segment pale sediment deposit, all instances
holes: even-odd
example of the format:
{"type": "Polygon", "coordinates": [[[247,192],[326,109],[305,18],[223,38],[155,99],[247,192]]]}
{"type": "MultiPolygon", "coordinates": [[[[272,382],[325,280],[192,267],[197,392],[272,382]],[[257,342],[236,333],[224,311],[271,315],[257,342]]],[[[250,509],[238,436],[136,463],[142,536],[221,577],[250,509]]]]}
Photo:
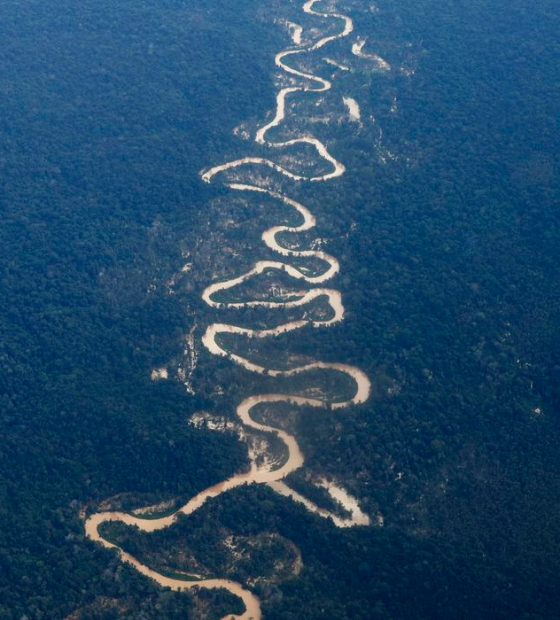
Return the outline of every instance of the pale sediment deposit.
{"type": "Polygon", "coordinates": [[[384,59],[380,56],[374,53],[369,53],[362,51],[366,43],[366,39],[359,38],[352,46],[352,53],[356,56],[374,61],[377,65],[378,69],[384,71],[391,71],[391,65],[384,59]]]}
{"type": "Polygon", "coordinates": [[[303,27],[300,25],[293,22],[288,21],[287,24],[291,31],[291,37],[294,44],[299,45],[301,44],[302,40],[303,27]]]}
{"type": "Polygon", "coordinates": [[[164,367],[153,369],[150,376],[152,380],[156,381],[159,380],[164,380],[168,379],[169,376],[168,369],[164,367]]]}
{"type": "Polygon", "coordinates": [[[342,71],[349,71],[350,69],[348,66],[338,62],[330,58],[324,58],[325,62],[330,65],[333,66],[342,71]]]}
{"type": "Polygon", "coordinates": [[[343,101],[348,111],[350,120],[356,122],[360,122],[361,118],[360,106],[356,100],[350,97],[343,97],[343,101]]]}

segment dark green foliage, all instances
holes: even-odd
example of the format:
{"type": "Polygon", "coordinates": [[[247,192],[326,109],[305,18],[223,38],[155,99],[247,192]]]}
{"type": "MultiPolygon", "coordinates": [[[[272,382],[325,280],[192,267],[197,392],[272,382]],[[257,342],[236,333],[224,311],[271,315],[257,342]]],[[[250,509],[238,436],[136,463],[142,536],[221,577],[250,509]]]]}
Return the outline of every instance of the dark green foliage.
{"type": "MultiPolygon", "coordinates": [[[[317,236],[332,239],[326,250],[341,259],[341,274],[334,285],[343,291],[346,322],[325,330],[306,329],[255,350],[255,359],[283,361],[291,355],[356,364],[368,372],[374,386],[370,403],[357,409],[262,412],[297,433],[311,472],[341,480],[373,518],[382,513],[385,526],[342,531],[267,488],[244,488],[223,496],[171,529],[147,537],[122,526],[110,532],[124,547],[158,567],[220,573],[229,562],[222,543],[230,535],[255,539],[264,532],[276,533],[301,550],[304,568],[299,576],[255,585],[267,619],[400,620],[555,619],[560,610],[559,439],[560,366],[559,165],[558,3],[408,0],[383,0],[374,14],[362,3],[340,3],[339,9],[355,16],[356,32],[394,68],[384,75],[353,58],[353,71],[337,77],[321,112],[333,112],[344,94],[357,97],[365,120],[362,129],[348,123],[312,126],[348,169],[341,180],[285,190],[309,206],[318,218],[317,236]]],[[[246,466],[246,448],[231,435],[207,433],[187,425],[189,415],[200,408],[232,418],[234,404],[249,394],[314,387],[344,393],[346,381],[320,373],[288,382],[250,376],[227,361],[201,353],[193,398],[179,384],[149,381],[150,370],[180,355],[181,341],[195,323],[198,337],[212,319],[251,325],[284,320],[283,313],[208,311],[199,294],[216,272],[238,273],[271,254],[258,241],[263,229],[294,216],[266,199],[242,201],[218,186],[203,186],[197,173],[204,167],[261,151],[231,134],[241,120],[255,126],[274,105],[273,56],[289,42],[274,17],[322,26],[300,15],[300,3],[159,0],[153,3],[47,0],[23,3],[5,0],[0,11],[0,290],[0,620],[59,620],[80,609],[79,620],[213,618],[238,610],[239,603],[226,593],[201,591],[194,597],[163,591],[84,538],[79,512],[118,494],[125,509],[191,495],[246,466]],[[171,295],[166,284],[184,265],[184,251],[196,265],[171,295]],[[217,384],[227,389],[221,400],[213,393],[217,384]],[[242,254],[233,260],[226,246],[242,254]]],[[[271,566],[271,553],[288,553],[275,543],[231,569],[236,578],[254,577],[271,566]]],[[[350,60],[348,47],[336,42],[328,54],[350,60]]],[[[318,53],[308,62],[323,75],[331,72],[318,53]]],[[[248,352],[247,343],[231,337],[232,351],[248,352]]],[[[295,105],[302,119],[312,108],[304,99],[295,105]]]]}

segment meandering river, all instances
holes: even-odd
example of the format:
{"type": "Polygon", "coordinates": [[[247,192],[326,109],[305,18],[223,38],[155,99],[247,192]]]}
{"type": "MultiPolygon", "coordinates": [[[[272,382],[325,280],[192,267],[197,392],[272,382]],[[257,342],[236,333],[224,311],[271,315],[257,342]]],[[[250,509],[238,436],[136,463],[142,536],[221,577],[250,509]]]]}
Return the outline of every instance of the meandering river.
{"type": "MultiPolygon", "coordinates": [[[[211,284],[203,291],[203,299],[210,307],[228,309],[252,307],[279,308],[292,308],[306,305],[319,298],[325,299],[332,310],[328,318],[291,320],[272,329],[249,329],[226,323],[215,323],[208,326],[202,338],[202,344],[213,354],[226,357],[250,372],[276,377],[287,377],[315,370],[344,374],[353,381],[354,391],[342,399],[331,401],[321,398],[282,393],[261,394],[248,397],[236,407],[236,414],[243,425],[256,432],[273,434],[283,443],[287,457],[280,465],[269,460],[259,467],[254,459],[249,471],[237,474],[201,492],[169,516],[151,519],[123,512],[100,512],[90,515],[85,521],[85,532],[89,538],[107,548],[116,549],[121,559],[162,586],[178,591],[196,587],[209,588],[224,588],[242,600],[246,610],[241,615],[225,617],[243,620],[260,620],[262,614],[259,598],[243,585],[227,579],[200,579],[184,580],[166,576],[153,570],[103,536],[99,530],[103,522],[116,521],[150,532],[170,527],[180,515],[191,515],[208,501],[232,489],[248,484],[266,484],[277,493],[301,503],[309,510],[332,521],[338,528],[370,524],[369,516],[362,512],[357,501],[338,485],[325,480],[319,484],[350,514],[346,518],[319,507],[289,487],[286,477],[304,465],[304,458],[296,438],[284,430],[254,421],[252,411],[264,403],[287,403],[293,407],[338,408],[364,403],[370,395],[370,380],[359,368],[342,363],[313,362],[287,369],[266,367],[227,350],[220,342],[220,334],[231,334],[254,339],[268,338],[293,332],[306,326],[323,327],[332,325],[345,319],[341,293],[335,289],[321,286],[291,294],[288,300],[259,300],[240,302],[216,302],[219,293],[233,288],[266,271],[278,270],[307,285],[323,285],[340,271],[338,259],[320,250],[287,248],[278,240],[281,233],[300,233],[312,229],[317,222],[308,208],[284,194],[258,185],[236,182],[225,182],[230,191],[260,193],[280,202],[297,213],[302,222],[296,226],[272,226],[261,235],[264,244],[279,255],[279,260],[258,261],[247,272],[226,281],[211,284]],[[311,258],[325,268],[311,274],[280,259],[311,258]]],[[[308,0],[303,6],[303,11],[318,18],[340,22],[341,26],[338,32],[307,44],[304,40],[304,28],[292,23],[294,46],[279,53],[275,57],[275,65],[302,85],[280,88],[276,98],[276,107],[273,118],[256,132],[255,141],[272,149],[287,149],[299,144],[310,145],[331,170],[316,176],[307,176],[278,164],[269,158],[247,157],[214,166],[201,174],[203,181],[210,183],[219,174],[248,165],[264,166],[294,181],[324,182],[344,174],[345,168],[318,138],[306,135],[282,142],[267,140],[268,133],[285,121],[288,101],[298,93],[321,93],[331,89],[331,81],[292,67],[289,61],[303,54],[309,54],[353,32],[353,22],[350,17],[334,12],[325,12],[315,9],[321,0],[308,0]]],[[[354,48],[354,54],[362,53],[363,42],[354,48]]]]}

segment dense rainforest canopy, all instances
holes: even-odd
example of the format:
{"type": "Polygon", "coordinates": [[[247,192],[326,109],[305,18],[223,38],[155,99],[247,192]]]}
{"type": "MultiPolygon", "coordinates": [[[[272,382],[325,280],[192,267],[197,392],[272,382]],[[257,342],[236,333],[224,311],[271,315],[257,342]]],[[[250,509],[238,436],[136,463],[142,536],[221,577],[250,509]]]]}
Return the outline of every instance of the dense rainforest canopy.
{"type": "MultiPolygon", "coordinates": [[[[373,381],[372,397],[366,405],[338,412],[306,411],[290,420],[313,471],[342,480],[370,514],[383,516],[373,527],[343,530],[260,487],[236,490],[172,529],[151,537],[114,525],[110,534],[129,550],[166,570],[193,568],[246,580],[271,575],[255,584],[266,619],[406,620],[547,619],[557,617],[560,609],[560,297],[559,122],[560,6],[551,0],[379,1],[340,0],[334,6],[353,16],[359,34],[393,69],[381,74],[354,59],[350,72],[340,71],[323,104],[299,102],[301,115],[331,118],[312,126],[348,169],[344,177],[328,185],[301,186],[296,196],[313,207],[326,248],[342,262],[337,284],[344,297],[347,321],[326,331],[305,330],[297,339],[267,343],[260,355],[311,355],[360,365],[373,381]],[[231,567],[218,542],[232,535],[245,548],[244,561],[231,567]],[[361,106],[361,124],[346,120],[342,96],[353,96],[361,106]],[[292,563],[302,556],[298,578],[274,566],[277,558],[292,563]]],[[[151,381],[151,370],[171,362],[180,367],[186,337],[210,315],[199,296],[214,274],[240,272],[262,249],[260,233],[287,213],[265,201],[242,201],[200,181],[199,170],[260,149],[242,139],[243,127],[255,128],[275,106],[274,54],[291,43],[285,20],[303,23],[300,1],[248,0],[38,1],[5,0],[0,9],[0,364],[0,620],[73,620],[218,618],[238,605],[227,593],[199,591],[195,596],[166,592],[84,537],[82,514],[99,508],[107,498],[124,509],[186,498],[247,465],[246,447],[233,434],[212,432],[187,423],[198,410],[233,418],[232,401],[273,385],[271,378],[257,379],[201,350],[190,394],[179,381],[151,381]]],[[[321,502],[329,502],[301,473],[292,484],[321,502]]],[[[325,56],[351,58],[350,51],[338,42],[325,56]]],[[[263,318],[249,310],[238,317],[249,324],[263,318]]],[[[324,62],[325,77],[336,70],[324,62]]]]}

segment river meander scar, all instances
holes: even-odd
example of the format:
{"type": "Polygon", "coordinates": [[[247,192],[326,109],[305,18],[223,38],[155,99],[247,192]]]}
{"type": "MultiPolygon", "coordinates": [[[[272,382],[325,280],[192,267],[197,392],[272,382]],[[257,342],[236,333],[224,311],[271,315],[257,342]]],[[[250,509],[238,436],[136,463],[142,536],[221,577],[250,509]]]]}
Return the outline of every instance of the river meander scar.
{"type": "MultiPolygon", "coordinates": [[[[222,302],[214,300],[218,293],[237,286],[265,271],[280,270],[294,279],[312,285],[323,285],[339,272],[339,261],[323,251],[290,249],[283,246],[279,240],[279,233],[297,233],[311,230],[317,221],[308,208],[283,194],[261,186],[237,181],[226,183],[229,190],[263,194],[296,211],[302,222],[297,226],[275,226],[262,233],[263,243],[282,257],[309,257],[325,267],[320,271],[313,273],[281,261],[258,261],[249,271],[229,280],[209,285],[203,292],[203,299],[211,307],[228,309],[247,307],[286,308],[303,306],[318,298],[326,299],[332,311],[330,318],[293,320],[272,329],[255,330],[224,323],[210,324],[202,338],[203,345],[213,354],[226,357],[249,371],[275,377],[285,377],[316,370],[342,373],[351,378],[355,387],[353,393],[342,400],[278,393],[254,395],[237,405],[236,413],[243,425],[261,433],[272,433],[284,444],[287,458],[282,464],[268,462],[259,467],[253,458],[249,472],[237,474],[201,492],[170,515],[160,518],[148,519],[125,512],[100,512],[89,515],[85,523],[86,535],[92,540],[117,551],[121,560],[130,564],[138,571],[164,587],[177,591],[198,587],[207,588],[224,588],[242,600],[246,610],[241,615],[225,617],[243,620],[258,620],[262,618],[260,602],[257,596],[241,584],[227,579],[198,579],[194,576],[188,580],[166,576],[151,569],[99,533],[100,525],[111,520],[137,527],[146,533],[170,527],[179,516],[192,514],[209,500],[244,484],[266,484],[277,493],[298,502],[322,517],[329,518],[338,528],[370,524],[370,518],[361,511],[357,501],[340,488],[328,489],[331,494],[349,513],[349,517],[341,517],[317,506],[287,485],[285,478],[304,464],[304,458],[296,438],[285,431],[256,421],[251,416],[252,410],[263,403],[287,403],[293,407],[340,408],[363,403],[369,398],[370,380],[359,368],[341,363],[329,363],[317,361],[288,369],[267,368],[229,351],[220,343],[220,335],[226,333],[253,338],[267,338],[291,332],[310,324],[315,327],[332,325],[343,320],[344,310],[340,291],[322,286],[294,293],[286,300],[260,300],[241,302],[222,302]]],[[[303,29],[294,40],[296,46],[276,54],[275,65],[302,84],[283,88],[277,93],[274,117],[256,132],[255,142],[273,149],[285,149],[298,144],[310,145],[331,169],[318,176],[306,176],[264,158],[246,157],[215,166],[202,173],[202,179],[210,184],[219,173],[249,165],[265,166],[294,181],[326,182],[345,173],[344,165],[332,156],[325,145],[317,138],[307,135],[282,142],[267,141],[267,133],[285,120],[287,100],[297,93],[322,93],[332,88],[330,81],[295,68],[288,63],[291,58],[318,50],[332,41],[346,37],[353,31],[353,22],[350,17],[334,12],[322,12],[313,8],[322,0],[308,0],[303,6],[304,12],[322,19],[342,22],[338,33],[326,36],[313,43],[302,43],[303,29]]]]}

